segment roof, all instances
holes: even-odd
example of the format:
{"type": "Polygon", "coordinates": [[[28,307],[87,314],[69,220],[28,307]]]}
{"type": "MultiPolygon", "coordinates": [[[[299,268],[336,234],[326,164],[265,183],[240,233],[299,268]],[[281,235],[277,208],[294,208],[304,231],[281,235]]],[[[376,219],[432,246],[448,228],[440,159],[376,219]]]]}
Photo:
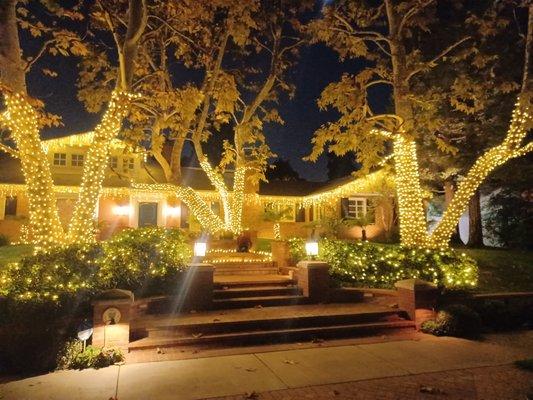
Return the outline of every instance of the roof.
{"type": "Polygon", "coordinates": [[[303,180],[272,180],[268,182],[261,182],[259,188],[259,195],[280,196],[306,196],[314,192],[324,186],[324,182],[315,182],[303,180]]]}
{"type": "MultiPolygon", "coordinates": [[[[73,134],[66,136],[56,138],[46,139],[42,140],[43,148],[47,151],[52,148],[65,147],[63,146],[79,147],[88,146],[93,143],[94,137],[94,132],[90,132],[73,134]]],[[[111,148],[124,148],[125,146],[123,141],[115,138],[111,140],[111,148]]]]}

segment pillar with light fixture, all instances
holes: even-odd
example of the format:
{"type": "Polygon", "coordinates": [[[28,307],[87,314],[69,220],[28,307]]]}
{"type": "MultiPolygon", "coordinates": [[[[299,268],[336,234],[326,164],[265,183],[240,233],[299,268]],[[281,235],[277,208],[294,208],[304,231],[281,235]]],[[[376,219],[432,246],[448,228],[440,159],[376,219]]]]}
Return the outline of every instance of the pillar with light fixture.
{"type": "Polygon", "coordinates": [[[317,239],[309,239],[305,244],[305,249],[308,260],[301,261],[297,264],[298,270],[298,285],[302,290],[303,295],[308,298],[311,303],[318,303],[328,301],[330,296],[330,288],[329,265],[325,262],[316,260],[319,253],[319,244],[317,239]]]}
{"type": "Polygon", "coordinates": [[[319,245],[317,240],[313,239],[311,239],[305,243],[305,246],[306,254],[310,259],[314,260],[317,258],[319,251],[319,245]]]}
{"type": "Polygon", "coordinates": [[[193,253],[195,258],[201,258],[205,257],[207,249],[207,243],[205,240],[201,239],[194,243],[193,253]]]}

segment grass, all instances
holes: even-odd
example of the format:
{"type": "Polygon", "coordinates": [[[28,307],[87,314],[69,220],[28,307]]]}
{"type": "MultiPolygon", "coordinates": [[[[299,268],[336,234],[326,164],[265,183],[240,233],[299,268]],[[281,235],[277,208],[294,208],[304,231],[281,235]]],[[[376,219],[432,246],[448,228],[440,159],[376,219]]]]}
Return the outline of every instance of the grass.
{"type": "Polygon", "coordinates": [[[0,247],[0,267],[6,264],[11,262],[15,262],[19,260],[24,256],[28,255],[32,253],[32,245],[9,245],[0,247]]]}
{"type": "Polygon", "coordinates": [[[491,249],[460,249],[468,255],[475,259],[478,263],[480,271],[479,284],[476,291],[481,292],[508,292],[529,291],[533,291],[533,251],[517,250],[491,249]]]}

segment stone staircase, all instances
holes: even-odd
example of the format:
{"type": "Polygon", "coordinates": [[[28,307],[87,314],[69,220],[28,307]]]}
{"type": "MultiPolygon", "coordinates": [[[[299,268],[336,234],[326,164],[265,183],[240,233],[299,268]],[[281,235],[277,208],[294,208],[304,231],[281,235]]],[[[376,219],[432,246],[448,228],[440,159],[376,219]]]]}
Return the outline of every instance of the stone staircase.
{"type": "Polygon", "coordinates": [[[414,322],[407,319],[405,311],[375,302],[371,298],[355,303],[309,304],[308,300],[290,277],[281,275],[263,274],[256,275],[248,274],[223,274],[215,277],[215,284],[213,294],[213,310],[179,315],[168,313],[168,304],[173,302],[167,298],[154,298],[153,304],[146,303],[142,310],[138,310],[131,323],[131,340],[129,346],[130,352],[161,348],[185,346],[225,347],[258,344],[341,338],[414,330],[414,322]]]}

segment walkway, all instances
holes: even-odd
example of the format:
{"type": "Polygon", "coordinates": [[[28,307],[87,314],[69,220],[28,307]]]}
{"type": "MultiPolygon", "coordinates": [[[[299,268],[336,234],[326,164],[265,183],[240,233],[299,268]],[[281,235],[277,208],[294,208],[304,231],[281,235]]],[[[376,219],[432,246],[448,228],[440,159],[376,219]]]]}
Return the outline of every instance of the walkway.
{"type": "Polygon", "coordinates": [[[518,370],[509,364],[518,359],[533,357],[533,332],[524,333],[523,343],[530,345],[515,347],[518,341],[512,340],[499,344],[423,336],[422,340],[409,340],[381,343],[328,347],[326,342],[323,347],[307,348],[161,362],[128,364],[99,370],[63,371],[17,381],[0,386],[0,399],[5,400],[64,400],[107,400],[115,397],[119,400],[176,400],[202,399],[221,397],[227,399],[406,399],[432,398],[461,399],[516,399],[525,398],[532,375],[518,370]]]}

